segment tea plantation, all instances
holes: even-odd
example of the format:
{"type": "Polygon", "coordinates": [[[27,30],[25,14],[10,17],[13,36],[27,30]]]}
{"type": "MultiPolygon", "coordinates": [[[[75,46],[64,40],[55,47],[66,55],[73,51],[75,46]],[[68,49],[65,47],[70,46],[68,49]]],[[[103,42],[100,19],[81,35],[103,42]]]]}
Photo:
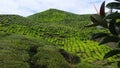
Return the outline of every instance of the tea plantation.
{"type": "Polygon", "coordinates": [[[89,40],[89,36],[94,33],[101,32],[105,32],[108,30],[104,30],[96,28],[86,28],[84,27],[85,25],[90,23],[89,14],[83,15],[79,15],[55,9],[50,9],[27,17],[23,17],[18,15],[0,15],[0,68],[111,68],[115,68],[116,64],[114,63],[116,60],[117,56],[114,56],[106,60],[103,59],[103,56],[113,48],[109,48],[111,47],[101,45],[101,46],[96,42],[89,40]]]}

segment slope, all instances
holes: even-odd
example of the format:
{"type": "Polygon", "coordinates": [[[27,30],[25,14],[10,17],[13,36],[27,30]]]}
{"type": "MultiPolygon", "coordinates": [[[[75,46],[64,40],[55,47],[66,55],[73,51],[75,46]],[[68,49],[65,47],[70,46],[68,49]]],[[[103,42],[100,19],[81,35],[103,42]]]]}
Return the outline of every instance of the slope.
{"type": "MultiPolygon", "coordinates": [[[[42,22],[46,23],[55,22],[67,21],[65,20],[69,21],[73,20],[72,21],[74,20],[75,21],[80,21],[84,20],[84,19],[84,15],[82,19],[82,16],[80,19],[80,15],[75,14],[68,12],[56,9],[48,9],[48,10],[38,13],[34,14],[30,16],[28,16],[28,18],[33,20],[39,23],[44,23],[42,22]]],[[[88,16],[85,16],[86,17],[88,16]]],[[[89,18],[87,18],[87,19],[88,19],[89,18]]]]}
{"type": "MultiPolygon", "coordinates": [[[[105,46],[101,47],[102,46],[98,46],[98,43],[95,43],[89,40],[88,39],[91,33],[96,32],[102,31],[95,28],[92,28],[86,29],[84,26],[90,22],[89,15],[78,15],[63,11],[55,9],[49,9],[49,10],[39,13],[32,15],[26,18],[19,16],[14,15],[16,16],[14,17],[9,15],[3,16],[1,16],[1,20],[4,16],[4,19],[7,19],[12,18],[9,20],[13,21],[9,25],[5,26],[6,23],[11,22],[9,21],[7,22],[5,23],[1,21],[3,23],[0,23],[0,32],[5,32],[15,34],[24,35],[28,37],[33,37],[40,40],[44,40],[50,43],[56,47],[60,47],[58,48],[63,49],[69,53],[77,55],[81,60],[81,62],[89,62],[89,63],[101,62],[101,66],[103,64],[107,64],[105,63],[107,62],[103,63],[102,58],[106,52],[107,53],[110,49],[110,48],[105,46]],[[16,18],[18,18],[23,18],[20,20],[16,18]],[[13,19],[14,18],[16,19],[13,19]],[[20,21],[22,22],[19,22],[20,21]]],[[[70,57],[68,61],[74,65],[74,60],[70,60],[74,57],[70,57]]],[[[40,53],[39,53],[34,56],[34,59],[39,57],[36,56],[41,56],[41,53],[40,53]]],[[[113,58],[111,58],[107,60],[109,61],[112,62],[116,59],[113,58]]],[[[37,65],[41,64],[44,61],[42,61],[40,62],[35,64],[37,65]]],[[[41,50],[43,53],[44,51],[44,49],[43,51],[41,48],[37,50],[41,50]]],[[[37,59],[39,60],[35,60],[37,61],[41,61],[39,59],[41,59],[43,59],[41,58],[37,59]]],[[[44,52],[47,53],[48,53],[48,52],[50,50],[44,52]]],[[[45,47],[43,48],[45,49],[49,46],[45,47]]],[[[51,52],[50,52],[51,55],[53,53],[51,52]]],[[[61,56],[65,57],[64,56],[67,54],[61,56]]],[[[53,48],[50,49],[51,51],[53,48]]],[[[66,61],[65,64],[67,64],[66,61]]],[[[56,54],[59,52],[55,53],[56,54]]],[[[57,60],[56,58],[55,60],[57,60]]],[[[100,63],[96,63],[98,64],[100,63]]]]}
{"type": "Polygon", "coordinates": [[[41,68],[46,67],[57,68],[61,68],[61,65],[64,68],[69,68],[68,62],[67,62],[59,51],[59,48],[55,47],[47,42],[45,41],[36,39],[32,37],[28,37],[21,35],[12,34],[3,32],[0,32],[0,39],[1,37],[0,42],[0,68],[41,68]],[[50,67],[53,66],[55,67],[50,67]]]}
{"type": "MultiPolygon", "coordinates": [[[[101,61],[105,53],[109,51],[110,49],[110,48],[106,46],[100,47],[102,46],[99,46],[97,42],[95,43],[92,41],[88,40],[89,36],[94,33],[97,32],[102,32],[105,30],[101,30],[96,28],[87,28],[87,30],[84,26],[89,23],[90,23],[90,21],[89,16],[91,15],[80,15],[74,14],[67,12],[55,9],[49,9],[49,10],[29,16],[28,17],[28,18],[33,20],[37,22],[39,27],[40,28],[35,28],[40,30],[41,38],[42,38],[48,41],[49,42],[50,42],[56,46],[57,46],[65,50],[70,53],[78,55],[82,60],[82,62],[88,62],[92,63],[96,62],[100,63],[99,62],[102,64],[106,64],[102,62],[104,62],[105,61],[101,61]]],[[[108,61],[113,62],[116,60],[114,58],[110,58],[109,60],[108,58],[108,61]]],[[[107,31],[106,29],[105,31],[107,31]]]]}

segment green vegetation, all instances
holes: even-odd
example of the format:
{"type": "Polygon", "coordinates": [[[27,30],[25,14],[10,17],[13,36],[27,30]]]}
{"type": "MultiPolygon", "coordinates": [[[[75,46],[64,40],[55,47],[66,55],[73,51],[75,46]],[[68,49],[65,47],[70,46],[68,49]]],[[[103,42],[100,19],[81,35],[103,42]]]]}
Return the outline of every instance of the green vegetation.
{"type": "Polygon", "coordinates": [[[107,30],[102,29],[102,30],[95,27],[96,28],[85,28],[84,26],[90,23],[89,15],[80,15],[74,14],[67,12],[55,9],[49,9],[49,10],[26,17],[27,18],[17,15],[0,15],[0,45],[1,43],[0,48],[1,48],[0,55],[1,59],[0,60],[2,62],[0,65],[0,67],[5,68],[15,68],[18,66],[21,68],[62,68],[70,68],[83,67],[80,65],[84,64],[87,67],[92,68],[99,67],[103,68],[104,66],[109,65],[116,60],[116,56],[110,58],[105,60],[103,60],[104,55],[111,50],[111,48],[107,46],[99,46],[99,44],[90,40],[89,41],[89,36],[94,33],[101,32],[105,32],[109,30],[107,30]]]}
{"type": "Polygon", "coordinates": [[[0,24],[2,24],[4,26],[9,26],[11,24],[26,25],[29,26],[33,26],[34,23],[35,25],[35,22],[31,21],[31,20],[21,16],[17,15],[0,15],[0,24]]]}
{"type": "Polygon", "coordinates": [[[39,40],[39,41],[36,39],[27,37],[20,35],[19,37],[19,35],[4,33],[0,33],[1,38],[0,41],[0,68],[17,68],[15,67],[20,68],[40,68],[44,66],[48,66],[43,68],[57,68],[55,67],[60,68],[62,65],[63,67],[64,68],[69,68],[69,66],[67,62],[64,58],[59,51],[59,49],[49,44],[48,45],[45,41],[39,40]]]}
{"type": "Polygon", "coordinates": [[[119,22],[120,18],[120,13],[118,11],[114,12],[111,10],[116,9],[120,10],[120,0],[115,0],[118,2],[111,2],[106,5],[106,7],[110,9],[109,15],[108,13],[106,16],[105,11],[105,0],[102,4],[100,10],[100,14],[98,15],[93,15],[92,14],[91,19],[93,23],[93,24],[86,26],[89,27],[94,26],[98,26],[98,25],[103,27],[109,30],[109,33],[98,33],[93,35],[91,39],[103,38],[100,43],[101,46],[101,44],[110,43],[115,43],[110,45],[113,45],[115,48],[111,50],[107,53],[104,55],[104,59],[109,58],[115,56],[117,56],[117,60],[116,60],[118,67],[119,68],[120,68],[120,60],[119,59],[120,55],[119,57],[120,53],[120,47],[119,49],[120,45],[120,20],[119,22]]]}
{"type": "Polygon", "coordinates": [[[42,23],[49,23],[58,22],[62,22],[67,23],[66,21],[70,21],[68,23],[74,21],[79,21],[83,20],[84,22],[84,17],[88,18],[86,19],[90,18],[86,16],[82,16],[81,19],[79,15],[78,15],[67,12],[55,9],[49,9],[45,11],[42,11],[44,12],[33,14],[35,15],[28,16],[28,18],[35,21],[39,23],[41,22],[42,23]]]}
{"type": "Polygon", "coordinates": [[[38,68],[36,67],[43,68],[62,68],[60,67],[65,68],[70,68],[69,64],[67,62],[58,50],[57,48],[56,50],[56,48],[52,46],[52,47],[47,45],[41,48],[40,46],[37,50],[38,52],[38,53],[34,55],[32,60],[34,61],[32,62],[36,64],[32,65],[32,68],[38,68]]]}

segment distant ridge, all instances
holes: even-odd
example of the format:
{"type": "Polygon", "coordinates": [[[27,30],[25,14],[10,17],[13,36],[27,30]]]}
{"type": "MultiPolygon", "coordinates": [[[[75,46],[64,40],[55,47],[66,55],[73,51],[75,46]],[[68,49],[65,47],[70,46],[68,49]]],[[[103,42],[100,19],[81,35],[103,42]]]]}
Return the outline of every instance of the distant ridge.
{"type": "Polygon", "coordinates": [[[46,23],[51,22],[60,22],[66,20],[79,20],[81,15],[79,15],[72,13],[61,10],[55,9],[48,9],[48,10],[38,13],[32,15],[27,17],[28,18],[34,20],[34,21],[43,23],[44,21],[45,23],[48,22],[46,23]]]}
{"type": "MultiPolygon", "coordinates": [[[[56,12],[63,13],[72,14],[79,15],[77,14],[66,11],[58,9],[53,8],[49,8],[51,9],[48,9],[44,11],[43,12],[49,12],[49,11],[53,12],[51,11],[56,12]]],[[[42,12],[41,12],[41,13],[42,13],[42,12]]]]}
{"type": "MultiPolygon", "coordinates": [[[[53,13],[57,12],[63,14],[61,13],[66,13],[72,15],[70,14],[75,15],[79,15],[77,14],[76,14],[62,10],[58,9],[50,8],[51,9],[44,10],[44,11],[33,14],[34,15],[38,14],[42,13],[40,14],[49,13],[53,13]]],[[[27,17],[33,16],[31,15],[27,17]]]]}

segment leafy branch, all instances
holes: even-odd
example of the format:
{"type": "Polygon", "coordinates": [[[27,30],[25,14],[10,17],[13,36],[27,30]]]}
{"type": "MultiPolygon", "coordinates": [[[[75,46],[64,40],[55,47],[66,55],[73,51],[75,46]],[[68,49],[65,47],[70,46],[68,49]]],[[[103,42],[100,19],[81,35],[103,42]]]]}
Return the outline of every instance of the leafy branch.
{"type": "MultiPolygon", "coordinates": [[[[120,13],[117,11],[118,10],[120,10],[120,0],[114,0],[117,2],[111,2],[109,3],[105,6],[105,1],[101,4],[100,10],[100,14],[97,14],[91,15],[90,19],[91,17],[92,24],[90,24],[84,27],[88,27],[101,26],[104,28],[108,29],[110,33],[101,33],[93,34],[91,37],[91,39],[95,39],[99,38],[104,37],[100,43],[100,45],[103,44],[111,42],[113,42],[117,43],[117,47],[118,46],[116,49],[112,50],[105,54],[104,59],[111,57],[115,55],[120,54],[120,13]],[[110,12],[105,13],[105,8],[106,7],[110,9],[110,12]],[[114,9],[118,9],[116,10],[116,12],[111,11],[114,9]]],[[[120,67],[120,61],[118,61],[118,67],[120,67]]]]}

